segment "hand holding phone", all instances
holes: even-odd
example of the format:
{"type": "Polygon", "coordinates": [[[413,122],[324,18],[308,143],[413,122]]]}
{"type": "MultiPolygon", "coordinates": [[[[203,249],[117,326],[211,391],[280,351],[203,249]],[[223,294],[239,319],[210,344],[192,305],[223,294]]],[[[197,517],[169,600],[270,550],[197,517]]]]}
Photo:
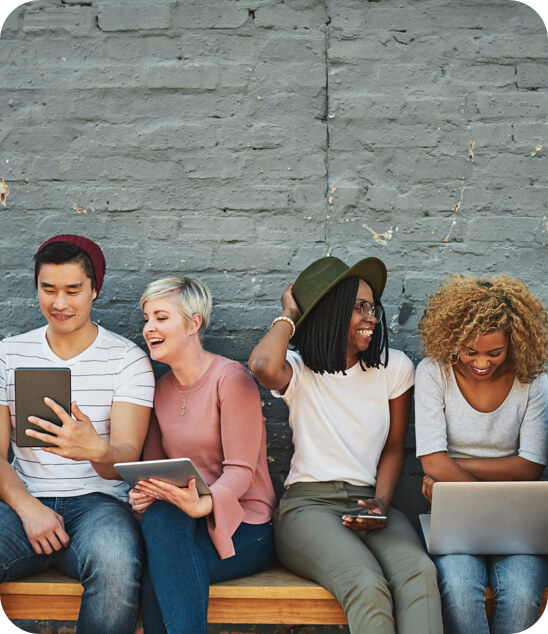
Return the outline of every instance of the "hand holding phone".
{"type": "Polygon", "coordinates": [[[341,517],[346,518],[357,519],[359,520],[364,519],[376,521],[385,520],[387,519],[387,516],[383,514],[378,514],[367,512],[362,512],[354,514],[346,514],[341,517]]]}
{"type": "Polygon", "coordinates": [[[382,529],[386,525],[387,517],[385,510],[387,506],[382,500],[373,499],[358,500],[358,506],[364,509],[357,512],[346,513],[342,515],[342,521],[344,526],[358,532],[368,530],[373,530],[382,529]]]}

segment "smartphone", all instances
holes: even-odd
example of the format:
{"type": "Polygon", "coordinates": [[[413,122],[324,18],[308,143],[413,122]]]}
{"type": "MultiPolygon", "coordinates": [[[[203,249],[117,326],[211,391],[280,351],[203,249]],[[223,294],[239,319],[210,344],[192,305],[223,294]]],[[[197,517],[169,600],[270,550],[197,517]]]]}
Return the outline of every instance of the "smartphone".
{"type": "Polygon", "coordinates": [[[354,519],[359,519],[382,520],[386,520],[387,516],[386,515],[382,515],[371,513],[360,513],[354,514],[348,513],[350,514],[345,514],[343,515],[354,519]]]}
{"type": "Polygon", "coordinates": [[[15,368],[15,406],[16,428],[16,444],[20,447],[49,447],[54,445],[26,435],[26,429],[32,429],[45,433],[44,429],[27,421],[29,416],[36,416],[62,427],[62,422],[56,414],[44,402],[44,397],[49,397],[70,413],[71,397],[71,379],[70,368],[60,367],[56,368],[15,368]]]}

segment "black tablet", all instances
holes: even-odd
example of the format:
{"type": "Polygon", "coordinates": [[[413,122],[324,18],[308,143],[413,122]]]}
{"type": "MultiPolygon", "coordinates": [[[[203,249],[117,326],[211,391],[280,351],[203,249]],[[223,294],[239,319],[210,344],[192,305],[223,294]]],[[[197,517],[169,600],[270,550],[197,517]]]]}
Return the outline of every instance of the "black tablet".
{"type": "Polygon", "coordinates": [[[46,447],[55,445],[31,437],[26,435],[25,431],[30,428],[47,434],[44,429],[28,422],[28,416],[36,416],[61,426],[62,422],[52,409],[45,404],[44,398],[49,396],[70,414],[71,396],[71,378],[70,369],[62,367],[56,368],[38,368],[22,367],[15,369],[15,404],[16,426],[16,444],[20,447],[46,447]]]}

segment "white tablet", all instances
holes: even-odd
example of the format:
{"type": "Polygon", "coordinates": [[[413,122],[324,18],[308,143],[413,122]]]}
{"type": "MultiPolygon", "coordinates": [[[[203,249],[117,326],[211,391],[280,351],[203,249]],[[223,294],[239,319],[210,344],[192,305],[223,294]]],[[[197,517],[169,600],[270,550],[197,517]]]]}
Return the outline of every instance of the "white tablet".
{"type": "Polygon", "coordinates": [[[186,487],[189,481],[193,476],[196,480],[196,484],[199,495],[209,494],[210,490],[203,478],[190,459],[186,458],[177,458],[173,459],[168,459],[149,461],[115,463],[114,467],[125,481],[133,488],[138,480],[153,477],[170,483],[180,487],[186,487]]]}

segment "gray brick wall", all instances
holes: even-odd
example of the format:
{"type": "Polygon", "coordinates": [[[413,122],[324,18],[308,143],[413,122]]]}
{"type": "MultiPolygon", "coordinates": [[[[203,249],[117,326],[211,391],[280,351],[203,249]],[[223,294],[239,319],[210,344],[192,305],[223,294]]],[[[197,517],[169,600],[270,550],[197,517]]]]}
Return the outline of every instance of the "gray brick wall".
{"type": "MultiPolygon", "coordinates": [[[[106,254],[108,271],[94,315],[102,324],[140,343],[138,297],[147,282],[171,273],[195,273],[211,286],[215,307],[206,343],[211,349],[243,361],[278,311],[281,292],[307,263],[330,252],[350,263],[371,254],[384,259],[390,272],[385,298],[393,345],[404,349],[416,362],[421,356],[415,329],[426,299],[446,272],[505,273],[522,277],[547,301],[548,183],[547,151],[548,77],[546,28],[530,7],[513,0],[211,0],[35,0],[16,9],[4,24],[0,40],[0,175],[11,187],[6,207],[0,207],[0,336],[23,331],[42,323],[32,287],[32,254],[43,239],[57,232],[82,233],[98,240],[106,254]]],[[[288,464],[290,439],[284,406],[263,392],[268,427],[271,469],[278,492],[288,464]]],[[[398,500],[409,513],[421,507],[411,428],[408,458],[398,500]]]]}

